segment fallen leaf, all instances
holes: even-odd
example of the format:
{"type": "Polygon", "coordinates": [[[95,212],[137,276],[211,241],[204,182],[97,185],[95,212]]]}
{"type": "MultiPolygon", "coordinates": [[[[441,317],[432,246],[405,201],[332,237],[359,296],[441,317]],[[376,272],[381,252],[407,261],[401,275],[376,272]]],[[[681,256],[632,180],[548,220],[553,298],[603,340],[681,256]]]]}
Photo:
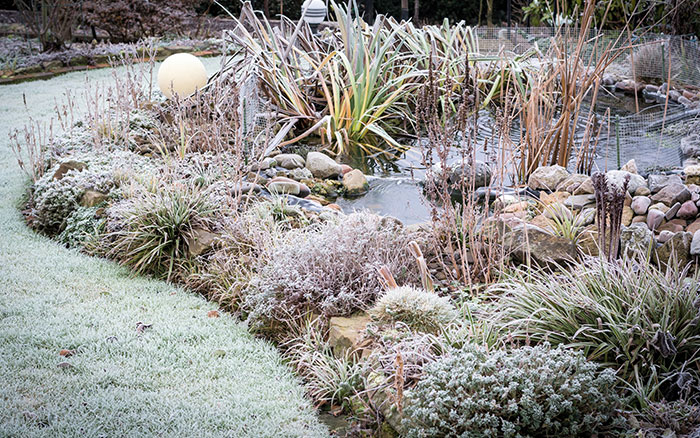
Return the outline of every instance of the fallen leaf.
{"type": "Polygon", "coordinates": [[[66,362],[62,362],[58,364],[57,367],[67,369],[67,368],[71,368],[73,366],[70,363],[66,362]]]}
{"type": "Polygon", "coordinates": [[[212,310],[208,312],[207,315],[210,318],[216,318],[220,317],[218,310],[212,310]]]}
{"type": "Polygon", "coordinates": [[[69,357],[75,354],[76,352],[75,350],[63,349],[61,349],[59,353],[59,355],[65,357],[69,357]]]}
{"type": "Polygon", "coordinates": [[[223,358],[226,354],[225,350],[219,349],[214,351],[214,356],[218,358],[223,358]]]}
{"type": "Polygon", "coordinates": [[[137,332],[142,333],[147,329],[151,328],[152,326],[152,324],[145,324],[139,321],[139,322],[136,323],[136,328],[137,332]]]}

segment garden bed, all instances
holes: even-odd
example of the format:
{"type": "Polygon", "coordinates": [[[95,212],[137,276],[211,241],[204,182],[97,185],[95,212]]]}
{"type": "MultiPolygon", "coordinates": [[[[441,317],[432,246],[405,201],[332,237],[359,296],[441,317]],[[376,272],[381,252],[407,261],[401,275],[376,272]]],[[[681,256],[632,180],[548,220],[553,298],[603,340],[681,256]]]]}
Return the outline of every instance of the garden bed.
{"type": "MultiPolygon", "coordinates": [[[[463,25],[421,28],[388,20],[371,27],[336,7],[337,27],[312,36],[309,28],[285,21],[286,35],[247,8],[240,26],[227,37],[245,53],[194,94],[167,99],[152,91],[153,63],[126,64],[127,74],[94,97],[85,117],[73,119],[70,105],[58,111],[66,133],[49,139],[34,125],[13,135],[20,163],[33,181],[23,212],[30,228],[90,254],[112,259],[136,272],[188,286],[244,320],[253,333],[274,341],[318,408],[352,419],[348,434],[391,436],[692,436],[700,431],[700,324],[697,258],[700,253],[700,171],[690,165],[667,174],[640,174],[633,160],[617,170],[593,172],[597,139],[603,135],[595,115],[579,105],[600,87],[607,62],[620,55],[610,49],[593,61],[578,53],[575,63],[564,63],[550,52],[511,58],[474,53],[473,30],[463,25]],[[419,183],[413,186],[430,214],[408,225],[395,217],[351,210],[353,201],[377,189],[365,175],[373,166],[380,176],[411,155],[419,183]],[[477,144],[480,112],[491,111],[494,127],[487,142],[477,144]],[[580,94],[561,92],[567,83],[580,94]],[[510,135],[516,119],[520,137],[510,135]],[[404,143],[417,138],[413,150],[404,143]]],[[[687,160],[698,156],[697,140],[685,134],[687,160]]]]}

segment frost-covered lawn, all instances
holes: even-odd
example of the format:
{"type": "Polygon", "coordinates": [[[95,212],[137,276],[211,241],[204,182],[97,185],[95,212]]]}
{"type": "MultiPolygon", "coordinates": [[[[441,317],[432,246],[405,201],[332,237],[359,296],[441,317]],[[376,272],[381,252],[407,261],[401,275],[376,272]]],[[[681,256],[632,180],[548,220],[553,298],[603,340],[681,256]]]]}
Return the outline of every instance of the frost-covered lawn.
{"type": "MultiPolygon", "coordinates": [[[[50,118],[55,98],[59,99],[66,88],[84,88],[85,73],[75,73],[44,81],[0,87],[0,319],[0,436],[204,437],[209,436],[244,437],[323,436],[327,434],[303,396],[303,389],[281,362],[274,347],[251,337],[235,319],[222,313],[220,318],[207,317],[215,306],[183,290],[161,282],[131,277],[125,268],[66,249],[26,228],[17,209],[26,182],[9,148],[6,136],[12,127],[24,124],[29,117],[50,118]],[[59,355],[61,349],[76,350],[70,358],[59,355]],[[137,322],[153,326],[139,332],[137,322]],[[31,115],[24,111],[23,92],[31,115]]],[[[92,79],[110,78],[108,70],[89,72],[92,79]]],[[[210,74],[217,60],[206,60],[210,74]]]]}

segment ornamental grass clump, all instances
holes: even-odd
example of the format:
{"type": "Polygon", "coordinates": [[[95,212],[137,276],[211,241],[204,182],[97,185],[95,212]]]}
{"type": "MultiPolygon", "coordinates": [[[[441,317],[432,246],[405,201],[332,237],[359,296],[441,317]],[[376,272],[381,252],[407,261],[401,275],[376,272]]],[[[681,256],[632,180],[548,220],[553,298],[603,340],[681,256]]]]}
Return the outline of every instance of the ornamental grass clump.
{"type": "Polygon", "coordinates": [[[583,355],[561,348],[552,349],[548,346],[524,347],[518,349],[488,351],[482,347],[469,346],[453,352],[426,367],[424,377],[407,397],[403,423],[407,437],[459,437],[464,438],[501,437],[505,438],[526,437],[589,437],[614,426],[617,421],[615,411],[622,402],[615,390],[616,379],[612,370],[600,370],[598,365],[585,359],[583,355]]]}
{"type": "Polygon", "coordinates": [[[589,359],[597,361],[616,370],[618,376],[636,395],[640,404],[663,399],[672,400],[696,394],[700,388],[700,287],[697,276],[689,277],[687,269],[680,272],[671,267],[665,270],[633,260],[608,262],[597,258],[587,258],[570,270],[561,271],[555,274],[519,268],[506,273],[503,280],[490,288],[490,293],[496,304],[490,318],[505,339],[532,343],[547,342],[581,349],[589,359]]]}
{"type": "Polygon", "coordinates": [[[270,324],[276,325],[291,321],[306,313],[317,313],[325,317],[345,315],[370,307],[383,288],[376,270],[385,265],[404,284],[418,282],[419,274],[407,245],[416,238],[397,222],[368,213],[355,213],[334,221],[289,231],[284,239],[271,250],[268,263],[251,282],[251,287],[245,298],[245,308],[249,314],[248,320],[252,327],[262,331],[270,324]]]}
{"type": "Polygon", "coordinates": [[[193,237],[196,229],[208,229],[211,225],[211,219],[214,210],[202,193],[190,187],[177,185],[169,188],[162,188],[154,193],[143,191],[128,199],[111,207],[107,213],[111,220],[108,224],[108,231],[102,244],[108,256],[133,269],[136,273],[153,275],[158,278],[171,280],[178,263],[188,258],[188,243],[193,237]]]}
{"type": "Polygon", "coordinates": [[[380,297],[369,313],[377,322],[387,324],[401,323],[413,330],[428,333],[438,333],[446,326],[456,319],[458,313],[447,297],[441,297],[434,293],[416,288],[404,286],[390,289],[380,297]]]}

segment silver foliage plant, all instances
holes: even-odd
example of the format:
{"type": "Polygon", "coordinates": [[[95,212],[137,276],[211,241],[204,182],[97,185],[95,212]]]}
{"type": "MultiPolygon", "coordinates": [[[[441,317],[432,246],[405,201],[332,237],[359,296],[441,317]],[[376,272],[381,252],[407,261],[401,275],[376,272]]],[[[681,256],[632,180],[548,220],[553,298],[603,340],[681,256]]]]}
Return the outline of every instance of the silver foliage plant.
{"type": "Polygon", "coordinates": [[[427,366],[423,378],[411,392],[406,403],[404,425],[407,437],[459,437],[463,438],[494,437],[510,438],[523,437],[587,437],[616,426],[616,410],[622,403],[615,390],[616,379],[612,370],[600,370],[599,365],[588,361],[580,354],[561,348],[551,349],[547,344],[535,347],[524,347],[513,350],[487,350],[481,347],[471,346],[458,350],[427,366]]]}
{"type": "Polygon", "coordinates": [[[416,283],[420,277],[407,245],[415,238],[394,220],[367,213],[354,213],[334,221],[289,232],[284,240],[271,251],[268,263],[251,282],[251,287],[245,298],[245,308],[249,313],[248,322],[255,328],[263,328],[267,323],[288,321],[311,311],[325,316],[346,315],[369,308],[383,288],[377,270],[386,265],[402,284],[416,283]]]}

